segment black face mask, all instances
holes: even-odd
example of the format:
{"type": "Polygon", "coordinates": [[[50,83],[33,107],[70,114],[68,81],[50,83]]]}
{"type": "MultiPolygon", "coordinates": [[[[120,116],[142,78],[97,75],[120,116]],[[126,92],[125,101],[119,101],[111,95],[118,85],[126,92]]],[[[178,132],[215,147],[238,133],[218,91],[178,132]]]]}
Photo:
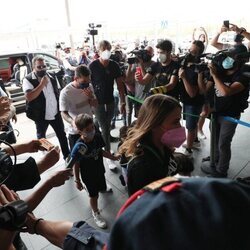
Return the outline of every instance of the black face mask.
{"type": "Polygon", "coordinates": [[[89,83],[80,83],[79,85],[80,89],[84,89],[89,87],[89,83]]]}
{"type": "Polygon", "coordinates": [[[38,77],[42,77],[46,75],[46,70],[41,70],[43,71],[37,71],[36,73],[38,77]]]}

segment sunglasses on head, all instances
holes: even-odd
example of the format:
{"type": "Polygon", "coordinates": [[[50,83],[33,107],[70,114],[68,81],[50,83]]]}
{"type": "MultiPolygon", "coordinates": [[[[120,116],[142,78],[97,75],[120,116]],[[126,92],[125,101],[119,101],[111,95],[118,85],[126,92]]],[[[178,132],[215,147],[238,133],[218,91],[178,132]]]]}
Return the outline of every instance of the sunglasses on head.
{"type": "Polygon", "coordinates": [[[35,67],[38,69],[42,69],[46,68],[46,65],[40,65],[35,67]]]}

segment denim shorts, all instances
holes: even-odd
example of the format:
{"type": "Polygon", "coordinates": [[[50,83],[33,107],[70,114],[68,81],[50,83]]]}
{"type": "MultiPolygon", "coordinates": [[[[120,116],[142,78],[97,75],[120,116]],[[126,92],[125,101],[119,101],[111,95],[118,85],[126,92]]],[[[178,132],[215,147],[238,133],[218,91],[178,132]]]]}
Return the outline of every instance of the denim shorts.
{"type": "Polygon", "coordinates": [[[71,229],[68,233],[64,241],[63,249],[68,250],[73,250],[71,249],[78,250],[102,249],[102,247],[107,243],[109,236],[109,234],[96,229],[92,227],[85,222],[84,221],[80,221],[74,223],[72,228],[71,229]]]}
{"type": "Polygon", "coordinates": [[[186,129],[191,130],[193,130],[197,128],[197,124],[199,119],[198,115],[199,116],[202,110],[202,104],[201,106],[197,106],[187,105],[184,104],[183,109],[184,114],[184,118],[186,121],[186,129]],[[189,114],[191,115],[188,115],[189,114]]]}

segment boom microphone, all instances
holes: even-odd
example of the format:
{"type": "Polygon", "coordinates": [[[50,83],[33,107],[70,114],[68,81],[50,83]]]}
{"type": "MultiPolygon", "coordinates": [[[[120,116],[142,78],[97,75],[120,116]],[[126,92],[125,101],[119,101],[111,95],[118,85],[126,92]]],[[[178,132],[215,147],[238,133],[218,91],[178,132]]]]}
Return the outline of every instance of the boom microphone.
{"type": "Polygon", "coordinates": [[[87,145],[82,142],[79,142],[75,144],[70,154],[70,159],[68,163],[67,164],[66,168],[72,168],[76,161],[80,159],[83,155],[84,156],[87,151],[88,150],[87,145]]]}

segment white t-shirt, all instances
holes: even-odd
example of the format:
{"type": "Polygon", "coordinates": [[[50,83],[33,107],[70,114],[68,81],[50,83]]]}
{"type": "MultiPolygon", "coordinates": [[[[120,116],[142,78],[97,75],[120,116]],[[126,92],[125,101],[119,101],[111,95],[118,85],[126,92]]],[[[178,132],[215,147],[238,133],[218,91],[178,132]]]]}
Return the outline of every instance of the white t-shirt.
{"type": "MultiPolygon", "coordinates": [[[[82,90],[77,88],[73,86],[72,82],[71,82],[61,90],[59,100],[59,110],[62,111],[67,111],[69,114],[73,119],[78,115],[84,113],[86,113],[93,117],[93,112],[92,107],[89,103],[89,99],[88,98],[82,91],[82,90]]],[[[69,134],[78,134],[78,131],[72,127],[70,124],[68,128],[69,134]]],[[[90,83],[90,88],[93,92],[94,93],[93,87],[90,83]]]]}
{"type": "MultiPolygon", "coordinates": [[[[53,87],[49,77],[48,78],[49,80],[47,85],[43,88],[43,93],[45,97],[46,102],[45,113],[45,120],[54,120],[55,118],[55,116],[58,112],[57,106],[57,102],[53,87]]],[[[34,86],[25,78],[24,78],[22,86],[24,93],[25,93],[29,90],[33,90],[34,88],[34,86]]],[[[32,79],[37,79],[33,71],[32,73],[32,79]]]]}

